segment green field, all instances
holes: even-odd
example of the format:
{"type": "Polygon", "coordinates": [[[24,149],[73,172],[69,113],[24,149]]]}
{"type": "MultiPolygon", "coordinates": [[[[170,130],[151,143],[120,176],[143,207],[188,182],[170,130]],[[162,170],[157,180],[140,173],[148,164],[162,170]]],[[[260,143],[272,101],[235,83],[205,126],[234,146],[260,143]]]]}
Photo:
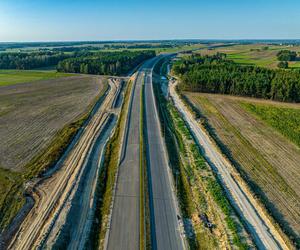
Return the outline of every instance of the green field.
{"type": "Polygon", "coordinates": [[[260,56],[262,57],[257,56],[257,58],[255,58],[251,55],[254,53],[246,52],[236,52],[238,53],[233,53],[227,54],[227,58],[232,60],[236,62],[237,63],[250,65],[254,65],[262,67],[271,67],[275,66],[276,62],[276,57],[266,57],[263,55],[260,56]]]}
{"type": "Polygon", "coordinates": [[[190,50],[197,50],[205,47],[205,45],[199,43],[199,44],[176,46],[175,46],[171,48],[165,48],[161,47],[153,48],[122,48],[114,49],[96,50],[92,50],[92,52],[102,51],[105,52],[111,52],[127,50],[132,51],[139,51],[150,50],[154,50],[157,54],[164,53],[173,53],[190,50]]]}
{"type": "Polygon", "coordinates": [[[43,71],[33,70],[0,70],[0,86],[10,85],[22,83],[35,81],[39,80],[43,80],[52,79],[60,77],[70,76],[70,74],[63,73],[59,73],[55,71],[51,71],[47,70],[43,71]]]}
{"type": "Polygon", "coordinates": [[[299,68],[300,70],[300,61],[295,61],[297,62],[290,62],[289,65],[290,68],[299,68]]]}
{"type": "MultiPolygon", "coordinates": [[[[198,52],[204,55],[210,55],[214,54],[218,52],[225,53],[228,59],[230,59],[238,63],[248,65],[255,65],[261,67],[273,68],[277,68],[278,61],[276,54],[281,50],[290,50],[300,52],[300,46],[289,47],[289,46],[272,45],[258,44],[252,44],[250,45],[237,45],[220,47],[215,49],[207,50],[209,49],[204,49],[198,52]]],[[[289,68],[300,68],[300,62],[289,62],[289,68]]]]}
{"type": "Polygon", "coordinates": [[[280,107],[276,107],[269,105],[261,104],[257,104],[242,102],[241,105],[248,111],[254,114],[260,119],[262,120],[282,134],[291,141],[295,143],[300,148],[300,109],[286,108],[280,107]]]}

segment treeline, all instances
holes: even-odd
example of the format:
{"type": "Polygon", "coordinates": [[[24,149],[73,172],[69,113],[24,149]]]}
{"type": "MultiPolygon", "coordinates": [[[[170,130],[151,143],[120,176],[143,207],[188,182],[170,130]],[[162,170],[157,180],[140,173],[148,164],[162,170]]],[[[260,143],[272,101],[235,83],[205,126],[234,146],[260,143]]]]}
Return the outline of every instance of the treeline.
{"type": "Polygon", "coordinates": [[[225,59],[225,55],[221,54],[217,54],[213,56],[206,56],[194,55],[187,57],[175,62],[172,69],[174,73],[180,77],[181,81],[179,85],[180,89],[188,91],[228,94],[246,96],[276,100],[281,101],[296,102],[300,102],[300,71],[292,70],[282,70],[278,69],[274,70],[252,66],[245,66],[237,64],[232,61],[225,59]]]}
{"type": "Polygon", "coordinates": [[[17,69],[24,70],[37,68],[44,67],[54,66],[58,64],[58,62],[65,59],[69,57],[70,56],[63,53],[45,52],[34,52],[28,53],[24,52],[20,52],[18,53],[0,53],[0,69],[17,69]]]}
{"type": "Polygon", "coordinates": [[[57,69],[59,72],[80,73],[89,74],[120,75],[128,73],[132,69],[137,66],[145,60],[151,58],[155,56],[155,51],[122,51],[120,52],[99,52],[92,55],[66,59],[58,63],[57,69]]]}

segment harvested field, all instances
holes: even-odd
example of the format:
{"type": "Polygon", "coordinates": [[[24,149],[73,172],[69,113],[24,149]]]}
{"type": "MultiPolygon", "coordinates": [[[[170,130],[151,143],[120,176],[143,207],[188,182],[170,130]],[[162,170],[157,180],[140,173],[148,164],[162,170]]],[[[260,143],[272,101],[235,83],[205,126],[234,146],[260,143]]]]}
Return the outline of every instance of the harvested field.
{"type": "Polygon", "coordinates": [[[74,134],[81,125],[94,100],[105,91],[107,84],[102,84],[101,78],[93,76],[76,76],[72,77],[49,80],[38,81],[34,82],[0,87],[0,139],[1,143],[0,152],[0,233],[10,223],[12,219],[25,202],[23,194],[24,190],[24,183],[38,174],[44,168],[54,163],[67,145],[74,134]]]}
{"type": "Polygon", "coordinates": [[[81,76],[77,77],[70,77],[51,80],[46,80],[16,85],[4,86],[0,88],[0,139],[1,143],[0,152],[0,167],[16,171],[21,171],[24,166],[36,155],[46,148],[57,132],[67,124],[73,121],[85,112],[91,103],[100,92],[103,86],[100,82],[99,78],[88,76],[81,76]]]}
{"type": "Polygon", "coordinates": [[[192,93],[184,93],[208,120],[208,128],[222,148],[224,153],[230,158],[252,188],[253,191],[260,197],[267,208],[286,232],[291,236],[292,234],[299,242],[300,236],[300,173],[299,169],[300,155],[300,149],[294,144],[276,130],[262,121],[257,117],[250,113],[242,106],[241,102],[263,103],[265,105],[272,105],[276,107],[280,106],[299,109],[300,104],[290,104],[259,100],[248,98],[235,97],[219,95],[192,93]]]}
{"type": "MultiPolygon", "coordinates": [[[[89,212],[92,206],[93,198],[93,190],[96,184],[97,174],[97,170],[99,167],[97,158],[93,167],[86,162],[95,160],[88,157],[95,142],[95,138],[99,138],[101,132],[107,133],[106,138],[109,134],[108,126],[111,121],[109,117],[112,115],[108,112],[112,107],[118,85],[114,83],[110,83],[110,91],[108,91],[100,106],[93,111],[93,114],[85,125],[80,135],[76,140],[76,143],[71,146],[70,150],[62,162],[58,162],[57,171],[47,173],[45,178],[38,180],[35,184],[32,194],[35,199],[35,203],[33,207],[22,222],[12,240],[8,249],[35,249],[45,244],[51,248],[58,234],[66,219],[69,209],[77,202],[75,197],[78,191],[85,193],[77,206],[80,207],[80,216],[75,219],[76,223],[72,224],[73,227],[79,227],[70,235],[65,235],[64,245],[70,242],[75,245],[72,249],[83,249],[85,236],[88,232],[87,226],[90,224],[90,216],[89,212]],[[80,183],[85,180],[88,184],[85,187],[80,189],[80,183]],[[95,173],[86,175],[85,168],[95,173]],[[75,238],[68,238],[70,236],[75,238]]],[[[104,146],[105,137],[101,137],[104,141],[98,145],[104,146]]]]}

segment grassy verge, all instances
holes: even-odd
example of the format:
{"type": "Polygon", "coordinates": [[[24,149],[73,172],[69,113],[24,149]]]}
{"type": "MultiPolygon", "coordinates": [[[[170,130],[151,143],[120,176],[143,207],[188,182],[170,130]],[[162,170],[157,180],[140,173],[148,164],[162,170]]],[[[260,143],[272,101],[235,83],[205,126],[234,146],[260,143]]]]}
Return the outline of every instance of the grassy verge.
{"type": "Polygon", "coordinates": [[[169,155],[173,155],[170,159],[173,174],[176,184],[177,195],[184,220],[190,222],[192,226],[187,233],[187,239],[191,249],[216,249],[224,247],[234,246],[240,249],[247,249],[247,244],[241,233],[242,224],[238,221],[234,211],[226,197],[225,192],[217,180],[212,170],[208,168],[206,163],[188,128],[178,112],[171,103],[166,101],[162,94],[157,82],[155,83],[154,88],[159,107],[159,114],[169,155]],[[206,215],[214,224],[214,228],[210,230],[201,221],[200,216],[206,215]],[[223,220],[226,222],[225,226],[223,220]]]}
{"type": "Polygon", "coordinates": [[[241,106],[248,111],[249,111],[255,115],[270,126],[274,128],[278,131],[288,139],[294,143],[300,148],[300,109],[284,108],[280,107],[276,107],[269,105],[260,104],[256,104],[241,102],[241,106]]]}
{"type": "Polygon", "coordinates": [[[146,248],[146,227],[145,200],[145,184],[144,179],[145,171],[145,167],[144,162],[145,164],[144,149],[143,131],[144,115],[144,82],[142,83],[141,94],[141,99],[140,120],[140,135],[139,133],[140,139],[140,249],[142,250],[146,248]]]}
{"type": "Polygon", "coordinates": [[[23,180],[20,174],[7,170],[0,168],[0,227],[0,231],[6,227],[10,222],[20,208],[24,205],[25,201],[23,194],[23,180]]]}
{"type": "Polygon", "coordinates": [[[108,89],[108,85],[106,82],[105,85],[100,93],[92,104],[87,108],[88,112],[82,115],[78,120],[67,125],[61,130],[60,130],[46,149],[34,158],[25,166],[25,170],[22,174],[0,169],[0,184],[1,188],[0,197],[0,229],[3,230],[12,220],[25,202],[24,194],[24,184],[31,179],[40,176],[45,171],[55,165],[56,163],[63,154],[67,147],[74,137],[80,128],[88,118],[95,104],[99,99],[108,89]]]}
{"type": "Polygon", "coordinates": [[[146,147],[147,143],[147,127],[145,115],[145,86],[143,82],[142,89],[142,107],[141,112],[142,110],[141,121],[141,133],[140,156],[141,172],[141,176],[140,177],[143,183],[142,185],[141,183],[141,190],[143,197],[141,200],[143,204],[141,204],[144,208],[143,215],[144,213],[144,219],[140,221],[142,221],[141,226],[144,226],[143,233],[144,234],[140,236],[143,238],[143,245],[141,245],[141,249],[151,249],[151,231],[150,210],[150,206],[149,187],[147,171],[146,147]]]}
{"type": "Polygon", "coordinates": [[[40,80],[45,80],[57,78],[62,77],[71,76],[71,74],[61,73],[59,73],[55,71],[49,71],[43,70],[45,71],[39,70],[0,70],[0,86],[3,86],[16,84],[35,81],[40,80]]]}
{"type": "MultiPolygon", "coordinates": [[[[220,138],[215,129],[209,122],[208,117],[199,110],[185,95],[181,93],[181,97],[195,117],[201,120],[201,124],[208,133],[222,153],[232,164],[240,175],[245,183],[249,187],[250,191],[259,203],[265,214],[270,220],[285,241],[287,245],[293,249],[292,243],[297,246],[297,243],[296,237],[284,220],[283,215],[279,214],[266,194],[259,185],[259,178],[256,177],[256,171],[258,172],[258,176],[266,175],[269,180],[276,182],[276,184],[282,187],[280,192],[287,192],[284,194],[288,195],[292,191],[282,177],[278,173],[263,157],[257,149],[253,147],[249,141],[241,134],[239,130],[234,127],[223,115],[219,113],[212,103],[204,97],[201,103],[206,105],[204,106],[208,113],[210,113],[218,117],[222,125],[222,129],[232,132],[237,139],[242,143],[242,148],[250,153],[250,154],[255,156],[255,158],[259,164],[257,164],[257,171],[255,167],[244,168],[252,163],[247,162],[241,165],[238,158],[242,155],[234,155],[235,151],[231,148],[228,148],[220,138]]],[[[261,184],[265,186],[265,183],[261,184]]]]}
{"type": "Polygon", "coordinates": [[[130,102],[130,94],[134,83],[130,80],[126,89],[125,94],[124,101],[122,105],[122,110],[112,138],[108,142],[105,152],[105,160],[101,171],[99,177],[98,181],[99,185],[97,186],[96,195],[96,208],[94,221],[93,223],[89,241],[88,246],[91,249],[102,249],[104,243],[107,227],[109,220],[110,207],[112,202],[114,186],[118,169],[122,143],[123,137],[123,131],[125,130],[126,122],[127,112],[123,112],[128,110],[130,102]]]}
{"type": "MultiPolygon", "coordinates": [[[[169,104],[169,111],[174,122],[174,126],[176,138],[180,141],[181,146],[180,152],[183,156],[188,158],[191,161],[186,164],[181,172],[186,175],[185,180],[186,179],[191,190],[190,201],[190,214],[195,217],[195,212],[201,214],[208,213],[208,208],[213,205],[209,201],[205,196],[199,197],[202,193],[206,193],[206,196],[211,196],[214,200],[214,204],[218,206],[222,212],[223,217],[226,224],[227,229],[229,229],[232,240],[232,244],[240,249],[247,249],[247,246],[239,233],[241,229],[241,224],[236,220],[236,216],[226,196],[226,194],[221,185],[218,181],[216,176],[213,174],[212,170],[208,168],[202,155],[200,150],[191,136],[189,130],[177,111],[173,106],[169,104]],[[196,185],[199,189],[197,190],[194,185],[196,185]],[[197,200],[197,205],[193,202],[197,200]],[[186,142],[191,141],[190,144],[186,142]]],[[[197,236],[197,241],[203,248],[203,243],[201,240],[203,233],[195,224],[195,231],[197,236]]],[[[209,246],[212,247],[217,243],[217,239],[212,234],[210,238],[206,236],[211,241],[209,246]]],[[[209,245],[209,242],[205,243],[209,245]]]]}

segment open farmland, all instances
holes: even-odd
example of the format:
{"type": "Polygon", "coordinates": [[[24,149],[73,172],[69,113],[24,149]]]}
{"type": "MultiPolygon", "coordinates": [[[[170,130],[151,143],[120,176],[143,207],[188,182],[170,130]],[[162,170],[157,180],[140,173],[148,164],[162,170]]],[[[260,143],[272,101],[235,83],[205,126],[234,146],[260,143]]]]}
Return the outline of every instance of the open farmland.
{"type": "Polygon", "coordinates": [[[73,121],[86,111],[89,105],[99,93],[103,85],[100,84],[98,78],[85,76],[79,77],[71,77],[52,80],[48,80],[31,83],[1,87],[0,98],[0,105],[1,109],[0,116],[1,131],[0,136],[1,145],[0,152],[1,157],[0,164],[3,168],[21,171],[25,164],[49,144],[54,135],[67,124],[73,121]]]}
{"type": "Polygon", "coordinates": [[[0,87],[0,139],[1,143],[0,152],[0,168],[1,174],[0,185],[1,189],[0,196],[0,229],[4,227],[23,203],[22,192],[22,183],[41,171],[43,166],[49,162],[54,156],[49,152],[57,150],[56,154],[64,144],[69,142],[65,141],[78,129],[77,121],[83,118],[90,109],[95,100],[106,88],[102,78],[94,76],[72,76],[58,79],[36,81],[27,83],[0,87]],[[46,157],[41,164],[35,164],[36,156],[42,154],[46,157]],[[49,148],[47,152],[44,151],[49,148]]]}
{"type": "MultiPolygon", "coordinates": [[[[277,68],[278,61],[276,54],[281,50],[290,50],[300,52],[300,46],[296,46],[292,47],[283,45],[282,46],[278,45],[256,44],[251,44],[247,45],[237,45],[220,47],[213,49],[203,49],[198,52],[204,55],[212,55],[218,52],[227,54],[227,58],[241,64],[254,65],[262,67],[273,68],[277,68]]],[[[289,62],[289,66],[292,68],[300,68],[299,60],[294,62],[289,62]]]]}
{"type": "MultiPolygon", "coordinates": [[[[300,191],[299,186],[300,174],[299,170],[300,154],[300,148],[280,133],[278,129],[273,127],[245,109],[245,103],[252,103],[272,107],[290,109],[295,113],[299,112],[300,106],[299,104],[278,103],[269,101],[246,98],[207,94],[191,93],[184,93],[208,120],[207,128],[221,147],[224,153],[230,158],[256,194],[262,200],[266,207],[286,232],[294,237],[299,245],[300,219],[300,191]]],[[[295,128],[294,134],[299,133],[295,128]]]]}
{"type": "Polygon", "coordinates": [[[26,83],[35,81],[40,80],[54,79],[62,77],[71,76],[70,74],[60,73],[56,72],[56,71],[28,70],[0,70],[0,86],[12,85],[15,84],[22,83],[26,83]]]}
{"type": "Polygon", "coordinates": [[[248,103],[246,102],[242,103],[242,107],[246,108],[246,109],[254,114],[259,118],[277,130],[287,138],[291,141],[295,143],[300,148],[300,109],[296,109],[284,107],[275,107],[268,105],[248,103]]]}
{"type": "Polygon", "coordinates": [[[181,51],[198,49],[207,46],[201,41],[189,41],[172,40],[168,41],[147,41],[125,42],[127,41],[119,42],[74,42],[76,43],[68,42],[57,42],[49,44],[50,43],[38,43],[34,44],[26,43],[16,45],[11,47],[10,45],[0,45],[0,53],[15,53],[20,52],[25,53],[29,53],[41,51],[59,51],[63,52],[67,54],[71,54],[77,51],[86,50],[90,52],[98,52],[102,51],[109,52],[113,52],[126,50],[135,51],[141,51],[147,49],[155,50],[157,54],[158,53],[171,53],[181,51]]]}

